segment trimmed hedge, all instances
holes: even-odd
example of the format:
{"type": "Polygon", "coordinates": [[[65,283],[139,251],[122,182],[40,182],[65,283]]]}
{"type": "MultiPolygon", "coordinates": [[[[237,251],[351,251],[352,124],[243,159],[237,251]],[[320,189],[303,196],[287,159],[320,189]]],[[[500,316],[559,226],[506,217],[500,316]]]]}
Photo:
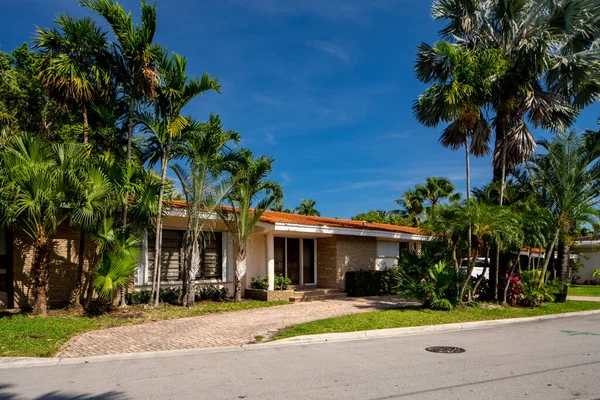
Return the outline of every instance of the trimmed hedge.
{"type": "Polygon", "coordinates": [[[345,290],[348,295],[353,297],[366,296],[380,296],[397,294],[397,290],[400,280],[400,275],[398,267],[380,271],[370,270],[350,271],[345,273],[345,290]]]}

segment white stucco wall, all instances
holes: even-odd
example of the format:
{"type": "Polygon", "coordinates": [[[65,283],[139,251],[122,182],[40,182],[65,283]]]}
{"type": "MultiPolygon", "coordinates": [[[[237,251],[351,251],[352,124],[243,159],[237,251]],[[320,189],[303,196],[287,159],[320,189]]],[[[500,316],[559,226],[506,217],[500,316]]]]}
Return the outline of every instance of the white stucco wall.
{"type": "Polygon", "coordinates": [[[399,243],[396,241],[391,241],[377,240],[377,257],[375,266],[376,270],[381,270],[393,268],[397,263],[398,256],[399,252],[399,243]]]}
{"type": "Polygon", "coordinates": [[[585,249],[580,249],[576,251],[582,255],[580,259],[582,266],[578,271],[572,275],[579,277],[575,281],[578,283],[582,283],[587,280],[591,280],[596,279],[591,277],[591,276],[595,268],[600,268],[600,248],[589,248],[585,249]]]}
{"type": "Polygon", "coordinates": [[[266,239],[265,235],[261,233],[262,234],[256,234],[250,235],[247,248],[248,252],[247,259],[246,283],[245,287],[250,288],[251,278],[260,276],[261,277],[267,277],[266,264],[266,239]]]}

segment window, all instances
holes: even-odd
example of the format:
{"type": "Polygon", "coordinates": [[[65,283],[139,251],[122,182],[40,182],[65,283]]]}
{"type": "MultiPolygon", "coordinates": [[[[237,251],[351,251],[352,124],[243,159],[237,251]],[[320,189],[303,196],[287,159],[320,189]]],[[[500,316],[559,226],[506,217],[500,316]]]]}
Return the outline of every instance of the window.
{"type": "Polygon", "coordinates": [[[202,280],[203,279],[222,279],[222,232],[214,232],[211,236],[210,240],[207,244],[201,255],[201,263],[196,279],[202,280]]]}
{"type": "MultiPolygon", "coordinates": [[[[166,282],[174,282],[181,281],[185,263],[184,236],[186,231],[164,229],[162,233],[163,239],[161,253],[162,262],[161,267],[161,281],[166,282]]],[[[213,232],[211,236],[200,256],[200,264],[196,278],[197,280],[222,279],[222,232],[213,232]]],[[[149,238],[148,245],[149,281],[153,278],[153,271],[155,248],[155,242],[154,238],[149,238]]]]}

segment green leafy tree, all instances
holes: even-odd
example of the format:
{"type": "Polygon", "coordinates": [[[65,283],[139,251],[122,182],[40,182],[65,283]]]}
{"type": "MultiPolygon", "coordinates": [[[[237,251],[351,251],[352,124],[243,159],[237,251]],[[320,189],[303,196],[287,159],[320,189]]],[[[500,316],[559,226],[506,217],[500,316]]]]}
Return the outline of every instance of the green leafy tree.
{"type": "Polygon", "coordinates": [[[56,27],[47,30],[37,29],[35,41],[36,46],[41,52],[40,64],[39,68],[41,81],[50,96],[65,106],[72,107],[77,106],[81,108],[83,123],[83,142],[87,144],[89,128],[88,116],[90,104],[110,90],[113,85],[108,63],[111,59],[106,38],[106,34],[91,18],[75,19],[70,16],[60,14],[55,18],[56,27]]]}
{"type": "MultiPolygon", "coordinates": [[[[569,277],[569,259],[570,247],[568,237],[573,229],[581,223],[588,223],[597,231],[600,220],[600,215],[597,208],[600,203],[600,188],[598,184],[600,176],[600,166],[598,162],[600,158],[600,132],[589,132],[583,135],[572,132],[568,134],[559,134],[550,140],[543,140],[539,142],[546,152],[532,157],[528,162],[526,167],[541,197],[541,203],[551,211],[555,232],[553,238],[546,249],[546,257],[543,268],[542,276],[544,276],[555,247],[560,242],[560,278],[566,281],[569,277]]],[[[556,298],[565,302],[568,287],[565,283],[561,295],[556,298]]]]}
{"type": "MultiPolygon", "coordinates": [[[[126,155],[127,163],[131,162],[135,111],[138,104],[148,99],[154,99],[156,95],[156,88],[159,83],[159,72],[155,62],[160,54],[160,48],[153,43],[156,27],[156,9],[155,4],[151,6],[143,0],[141,2],[141,24],[134,23],[132,14],[125,11],[122,5],[112,0],[80,0],[80,4],[93,10],[103,17],[111,28],[117,40],[115,59],[115,71],[117,83],[120,87],[128,102],[127,120],[127,151],[126,155]]],[[[123,203],[123,225],[127,225],[127,214],[128,202],[123,203]]]]}
{"type": "Polygon", "coordinates": [[[152,294],[156,307],[159,302],[161,264],[156,260],[161,260],[162,236],[162,210],[167,170],[169,161],[171,157],[172,145],[174,139],[179,137],[190,124],[190,119],[181,115],[181,110],[196,97],[208,91],[220,92],[220,86],[217,80],[210,78],[208,73],[203,74],[201,78],[195,77],[189,78],[186,70],[187,62],[185,58],[174,53],[170,56],[167,52],[163,50],[159,63],[162,74],[162,84],[157,88],[156,99],[156,112],[149,120],[144,118],[141,122],[144,131],[156,137],[161,144],[161,177],[162,183],[158,200],[158,217],[156,231],[156,241],[154,269],[154,278],[152,294]]]}
{"type": "Polygon", "coordinates": [[[279,184],[269,180],[272,170],[273,158],[262,156],[255,158],[249,150],[242,152],[243,162],[237,163],[231,172],[236,182],[234,188],[227,198],[231,207],[218,210],[221,216],[232,234],[234,243],[237,250],[234,297],[234,301],[241,301],[242,285],[246,273],[247,251],[247,241],[254,227],[266,209],[283,197],[282,189],[279,184]]]}
{"type": "Polygon", "coordinates": [[[435,216],[435,211],[441,201],[447,199],[455,202],[460,200],[460,194],[454,193],[456,189],[454,185],[448,178],[442,177],[436,177],[435,176],[426,178],[426,185],[416,185],[416,191],[419,192],[424,201],[429,203],[429,210],[431,215],[435,216]]]}
{"type": "Polygon", "coordinates": [[[315,200],[310,199],[306,200],[305,199],[301,199],[301,204],[294,209],[294,212],[301,215],[312,216],[319,216],[321,215],[319,211],[315,208],[316,204],[315,200]]]}
{"type": "Polygon", "coordinates": [[[231,163],[238,161],[238,154],[230,150],[230,143],[237,144],[241,136],[235,131],[225,130],[222,126],[219,116],[211,114],[208,123],[202,124],[192,123],[189,130],[184,134],[186,139],[182,154],[187,162],[187,167],[176,165],[172,167],[179,179],[187,205],[188,226],[184,238],[185,259],[183,273],[183,305],[189,307],[194,305],[195,295],[195,282],[201,263],[201,255],[207,242],[211,237],[208,215],[214,214],[222,201],[232,189],[235,182],[230,179],[223,180],[222,175],[224,171],[231,169],[231,163]]]}
{"type": "Polygon", "coordinates": [[[33,246],[33,254],[32,271],[34,300],[33,305],[33,316],[46,316],[52,241],[58,227],[68,216],[66,208],[70,203],[75,185],[74,163],[88,155],[84,146],[79,144],[51,144],[39,136],[19,135],[12,138],[6,147],[0,154],[0,168],[2,172],[0,178],[0,207],[4,221],[21,229],[31,238],[33,246]]]}
{"type": "Polygon", "coordinates": [[[408,220],[412,226],[419,226],[421,223],[421,219],[425,210],[424,201],[425,203],[422,193],[416,189],[410,189],[404,192],[401,199],[394,201],[403,208],[400,210],[395,210],[394,214],[402,217],[408,220]]]}

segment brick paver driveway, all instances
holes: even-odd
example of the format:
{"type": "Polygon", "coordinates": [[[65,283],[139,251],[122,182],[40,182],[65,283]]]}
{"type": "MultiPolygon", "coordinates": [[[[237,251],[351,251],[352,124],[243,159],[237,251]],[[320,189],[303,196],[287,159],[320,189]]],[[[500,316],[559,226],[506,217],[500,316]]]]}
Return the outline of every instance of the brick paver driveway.
{"type": "Polygon", "coordinates": [[[407,304],[396,297],[378,297],[376,298],[343,298],[232,312],[171,320],[159,321],[145,324],[124,326],[93,331],[74,337],[63,346],[56,356],[65,358],[152,351],[227,346],[248,344],[253,341],[256,335],[264,335],[295,324],[349,314],[353,314],[388,308],[392,308],[407,304]]]}

